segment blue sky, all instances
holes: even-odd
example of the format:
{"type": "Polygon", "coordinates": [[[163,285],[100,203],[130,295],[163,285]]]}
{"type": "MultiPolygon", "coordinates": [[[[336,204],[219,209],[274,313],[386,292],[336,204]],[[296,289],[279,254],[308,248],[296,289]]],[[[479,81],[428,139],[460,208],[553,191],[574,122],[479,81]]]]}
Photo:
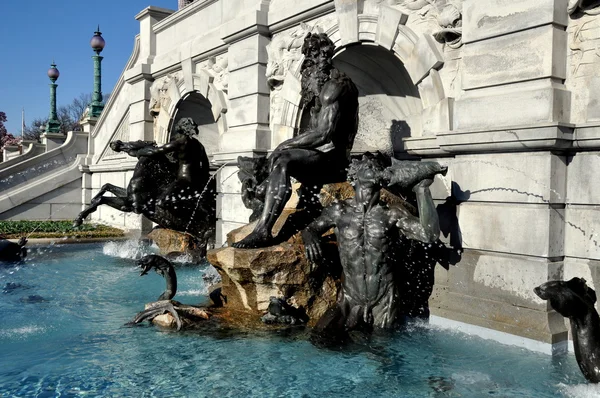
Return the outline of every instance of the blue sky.
{"type": "Polygon", "coordinates": [[[4,0],[2,4],[0,28],[0,110],[6,113],[8,119],[6,126],[10,133],[20,133],[21,109],[25,107],[25,117],[27,125],[34,117],[46,117],[49,112],[49,81],[47,71],[54,59],[60,72],[57,91],[57,105],[69,104],[79,94],[93,91],[93,52],[89,44],[98,24],[107,44],[102,54],[103,92],[110,92],[118,79],[133,49],[134,37],[139,31],[139,23],[133,17],[149,5],[171,9],[177,9],[177,0],[102,0],[98,1],[62,0],[51,2],[39,0],[4,0]]]}

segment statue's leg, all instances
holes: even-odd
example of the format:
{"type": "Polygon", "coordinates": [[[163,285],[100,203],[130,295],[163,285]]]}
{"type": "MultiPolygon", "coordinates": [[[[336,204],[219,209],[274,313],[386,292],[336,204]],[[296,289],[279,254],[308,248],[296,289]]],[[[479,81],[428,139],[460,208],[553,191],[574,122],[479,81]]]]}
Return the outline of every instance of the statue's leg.
{"type": "Polygon", "coordinates": [[[127,198],[127,193],[126,189],[110,184],[104,184],[101,188],[97,195],[95,195],[92,199],[89,207],[84,210],[78,215],[73,224],[74,228],[80,226],[85,218],[90,214],[96,211],[97,207],[105,204],[116,209],[128,212],[132,211],[130,202],[127,198]],[[113,193],[117,197],[106,197],[102,196],[107,192],[113,193]]]}
{"type": "Polygon", "coordinates": [[[346,303],[342,301],[332,308],[329,308],[317,322],[312,330],[310,339],[312,343],[318,346],[329,347],[337,347],[346,343],[349,341],[349,331],[346,325],[348,308],[346,303]]]}
{"type": "Polygon", "coordinates": [[[241,241],[233,244],[233,247],[240,248],[248,248],[263,247],[267,246],[272,239],[272,227],[284,208],[285,204],[291,195],[291,187],[289,171],[289,163],[290,159],[287,153],[281,155],[274,164],[269,177],[269,182],[266,189],[265,200],[263,211],[253,232],[241,241]]]}
{"type": "Polygon", "coordinates": [[[265,195],[265,205],[261,216],[253,232],[245,238],[239,242],[234,243],[232,247],[241,248],[248,248],[265,247],[269,245],[272,240],[272,229],[277,219],[280,215],[286,203],[289,199],[291,195],[291,186],[290,177],[292,176],[301,180],[306,180],[318,173],[326,172],[325,166],[328,162],[325,154],[317,151],[302,149],[290,149],[279,155],[275,162],[269,175],[268,184],[265,195]]]}
{"type": "Polygon", "coordinates": [[[302,183],[302,184],[298,192],[299,196],[299,201],[298,208],[304,208],[308,210],[308,211],[312,211],[320,207],[320,199],[319,195],[323,184],[306,183],[302,183]]]}
{"type": "Polygon", "coordinates": [[[385,288],[386,290],[377,304],[372,308],[373,326],[380,329],[392,329],[398,326],[401,320],[399,318],[399,313],[400,300],[396,291],[396,288],[392,283],[385,288]]]}
{"type": "Polygon", "coordinates": [[[137,214],[143,214],[145,210],[151,211],[154,207],[153,202],[154,198],[150,198],[148,186],[150,182],[148,178],[146,178],[134,175],[131,179],[128,186],[126,196],[130,201],[133,212],[137,214]]]}

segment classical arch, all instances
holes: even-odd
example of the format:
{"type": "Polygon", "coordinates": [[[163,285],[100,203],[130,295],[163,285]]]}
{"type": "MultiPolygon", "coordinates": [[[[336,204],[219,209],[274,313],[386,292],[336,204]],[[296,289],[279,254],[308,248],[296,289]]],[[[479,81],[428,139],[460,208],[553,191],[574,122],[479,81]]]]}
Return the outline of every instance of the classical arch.
{"type": "MultiPolygon", "coordinates": [[[[368,125],[359,126],[359,132],[355,146],[356,151],[377,149],[368,147],[367,142],[376,142],[376,146],[381,147],[380,137],[373,136],[376,124],[387,123],[389,143],[397,151],[404,150],[401,138],[433,136],[431,126],[425,125],[430,122],[423,117],[447,98],[438,71],[443,65],[443,57],[432,36],[416,33],[405,25],[407,18],[402,12],[382,4],[375,15],[372,8],[364,14],[356,2],[336,0],[336,17],[328,25],[319,27],[332,39],[336,47],[334,62],[337,68],[350,75],[358,86],[362,113],[371,117],[368,125]],[[360,141],[361,129],[363,134],[369,134],[369,140],[360,141]],[[371,114],[363,107],[370,107],[376,115],[371,114]]],[[[271,121],[274,130],[273,139],[274,145],[291,136],[301,124],[300,109],[300,61],[287,71],[281,90],[282,108],[271,121]]],[[[451,127],[451,116],[449,112],[441,112],[441,125],[451,127]]]]}
{"type": "Polygon", "coordinates": [[[154,138],[157,143],[164,144],[170,140],[169,133],[173,125],[182,117],[192,117],[199,126],[199,138],[205,147],[209,156],[218,151],[219,136],[227,130],[226,116],[227,108],[227,99],[225,93],[215,86],[213,76],[205,70],[200,69],[195,73],[186,73],[185,67],[181,72],[173,73],[155,82],[151,90],[152,97],[150,106],[151,112],[155,116],[154,127],[154,138]]]}

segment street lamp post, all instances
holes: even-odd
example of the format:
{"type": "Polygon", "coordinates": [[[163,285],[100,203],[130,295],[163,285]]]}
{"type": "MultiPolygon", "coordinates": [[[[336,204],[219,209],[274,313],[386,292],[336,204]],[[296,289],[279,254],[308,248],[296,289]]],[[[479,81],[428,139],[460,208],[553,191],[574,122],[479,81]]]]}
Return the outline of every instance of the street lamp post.
{"type": "Polygon", "coordinates": [[[102,36],[98,25],[98,28],[91,40],[90,44],[96,55],[92,56],[94,63],[94,89],[92,99],[90,106],[89,115],[96,118],[99,117],[104,107],[101,89],[101,62],[103,58],[100,54],[105,46],[105,41],[102,36]]]}
{"type": "Polygon", "coordinates": [[[56,64],[53,62],[50,69],[48,70],[47,74],[51,81],[50,88],[50,113],[48,121],[46,127],[46,132],[51,133],[56,133],[60,132],[61,123],[57,117],[56,96],[56,92],[57,84],[55,83],[58,78],[60,74],[58,69],[56,68],[56,64]]]}

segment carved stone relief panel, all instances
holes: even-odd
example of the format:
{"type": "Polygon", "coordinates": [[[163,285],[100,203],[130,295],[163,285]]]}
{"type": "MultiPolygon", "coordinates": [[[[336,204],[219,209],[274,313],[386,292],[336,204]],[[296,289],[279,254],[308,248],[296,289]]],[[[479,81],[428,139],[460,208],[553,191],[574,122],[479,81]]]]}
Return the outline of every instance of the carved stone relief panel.
{"type": "MultiPolygon", "coordinates": [[[[117,129],[115,133],[108,143],[118,140],[123,141],[129,141],[130,134],[129,133],[129,111],[122,120],[117,129]]],[[[101,157],[101,162],[106,161],[110,161],[119,160],[127,157],[126,153],[120,152],[116,152],[111,149],[109,145],[107,145],[101,157]]]]}
{"type": "Polygon", "coordinates": [[[199,68],[207,71],[214,79],[213,83],[217,89],[221,90],[227,94],[228,88],[229,77],[228,64],[228,59],[227,54],[223,54],[214,57],[210,57],[209,59],[198,64],[199,68]]]}
{"type": "Polygon", "coordinates": [[[154,120],[153,124],[154,128],[153,136],[155,141],[159,143],[165,143],[167,133],[162,126],[168,125],[169,116],[169,107],[171,106],[172,98],[171,90],[176,90],[178,85],[182,78],[183,72],[179,71],[156,80],[150,87],[150,96],[149,111],[154,120]],[[167,122],[167,123],[164,123],[164,118],[167,122]]]}
{"type": "Polygon", "coordinates": [[[462,52],[462,6],[463,0],[378,0],[408,15],[406,26],[416,32],[434,36],[437,42],[442,43],[442,48],[444,55],[444,66],[439,71],[447,97],[460,98],[462,93],[461,82],[462,52]]]}
{"type": "MultiPolygon", "coordinates": [[[[571,116],[571,122],[578,123],[600,121],[600,108],[598,104],[600,100],[600,76],[597,71],[600,66],[600,17],[590,13],[586,14],[579,10],[579,16],[570,20],[567,30],[569,38],[568,77],[565,83],[572,93],[571,116]]],[[[589,9],[593,11],[598,9],[589,9]]]]}
{"type": "Polygon", "coordinates": [[[596,15],[600,14],[600,0],[569,0],[568,5],[568,13],[571,15],[575,15],[581,13],[589,15],[596,15]]]}
{"type": "Polygon", "coordinates": [[[283,85],[288,73],[293,73],[299,70],[303,57],[301,50],[305,36],[310,32],[317,32],[321,34],[322,30],[319,26],[302,23],[298,26],[290,30],[282,32],[273,36],[271,43],[266,48],[268,57],[268,61],[265,74],[270,91],[270,113],[269,117],[271,130],[274,128],[272,120],[280,120],[284,105],[284,99],[281,92],[283,85]]]}

